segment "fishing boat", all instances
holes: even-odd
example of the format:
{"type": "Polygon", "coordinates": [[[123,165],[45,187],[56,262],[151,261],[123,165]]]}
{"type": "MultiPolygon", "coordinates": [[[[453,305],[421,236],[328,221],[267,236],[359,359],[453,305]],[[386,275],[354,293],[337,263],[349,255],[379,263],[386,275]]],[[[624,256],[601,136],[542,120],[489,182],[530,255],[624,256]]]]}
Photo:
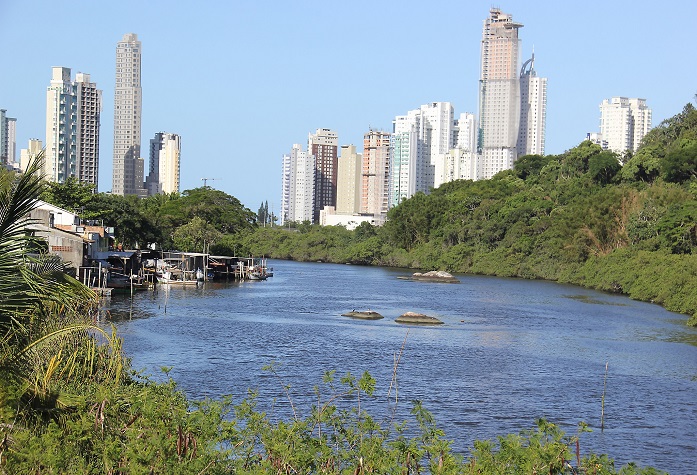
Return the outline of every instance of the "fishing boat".
{"type": "Polygon", "coordinates": [[[198,284],[198,280],[194,278],[185,278],[185,273],[174,273],[169,270],[165,270],[161,275],[157,277],[158,283],[168,285],[174,285],[183,286],[194,285],[194,286],[198,284]]]}

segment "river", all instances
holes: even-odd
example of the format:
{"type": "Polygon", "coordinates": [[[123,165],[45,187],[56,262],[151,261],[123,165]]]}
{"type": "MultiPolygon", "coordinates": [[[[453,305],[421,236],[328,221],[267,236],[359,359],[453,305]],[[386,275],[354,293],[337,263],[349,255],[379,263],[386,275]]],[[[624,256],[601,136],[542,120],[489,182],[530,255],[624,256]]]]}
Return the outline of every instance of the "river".
{"type": "MultiPolygon", "coordinates": [[[[337,374],[370,372],[377,381],[377,400],[386,400],[392,378],[395,355],[401,354],[397,372],[397,421],[409,420],[410,400],[419,399],[434,416],[457,452],[467,454],[474,441],[533,428],[537,418],[544,417],[572,435],[582,420],[594,431],[581,436],[581,452],[609,453],[618,466],[633,461],[678,474],[693,473],[697,441],[697,329],[685,326],[687,317],[623,297],[549,282],[460,275],[461,284],[413,282],[396,278],[410,274],[407,270],[317,263],[270,261],[276,275],[263,282],[207,283],[199,288],[174,288],[138,293],[132,298],[114,295],[109,306],[109,319],[115,322],[134,367],[161,379],[160,367],[167,366],[181,389],[193,399],[231,394],[238,403],[250,388],[258,390],[260,402],[274,401],[271,410],[277,417],[292,417],[282,385],[290,385],[290,397],[304,414],[314,398],[312,387],[321,384],[323,372],[336,369],[337,374]],[[403,326],[393,320],[408,310],[441,318],[445,325],[434,327],[403,326]],[[364,321],[340,316],[353,309],[373,309],[386,317],[382,320],[364,321]],[[261,367],[274,362],[282,382],[261,367]],[[604,430],[600,430],[601,402],[605,384],[604,430]]],[[[390,390],[390,408],[394,410],[395,389],[390,390]]]]}

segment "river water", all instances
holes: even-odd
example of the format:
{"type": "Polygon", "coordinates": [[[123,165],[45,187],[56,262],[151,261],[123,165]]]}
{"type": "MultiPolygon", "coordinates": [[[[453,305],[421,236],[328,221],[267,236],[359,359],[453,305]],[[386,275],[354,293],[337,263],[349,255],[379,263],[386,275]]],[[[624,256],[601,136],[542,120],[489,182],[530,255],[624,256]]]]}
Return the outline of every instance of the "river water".
{"type": "Polygon", "coordinates": [[[304,416],[315,397],[311,388],[321,384],[323,372],[336,369],[337,377],[349,371],[356,376],[368,370],[377,381],[376,400],[370,413],[377,419],[396,410],[395,421],[409,420],[410,401],[417,399],[432,413],[457,452],[467,454],[474,441],[533,428],[537,418],[545,417],[571,435],[582,420],[594,431],[581,436],[581,452],[608,453],[618,466],[633,461],[678,474],[693,473],[697,441],[697,329],[684,326],[687,317],[619,296],[547,282],[460,275],[461,284],[415,282],[397,279],[410,273],[406,270],[329,264],[270,261],[276,275],[264,282],[208,283],[199,288],[159,288],[155,291],[112,297],[108,317],[115,322],[134,367],[162,380],[161,366],[173,367],[170,374],[189,398],[231,396],[239,403],[250,388],[259,391],[259,400],[274,417],[293,417],[283,385],[289,385],[290,399],[304,416]],[[408,310],[438,317],[445,325],[434,327],[404,326],[393,320],[408,310]],[[366,322],[340,316],[353,309],[379,311],[385,319],[366,322]],[[395,386],[390,391],[395,357],[401,352],[395,386]],[[601,404],[605,383],[604,430],[600,430],[601,404]],[[279,378],[261,369],[274,361],[279,378]]]}

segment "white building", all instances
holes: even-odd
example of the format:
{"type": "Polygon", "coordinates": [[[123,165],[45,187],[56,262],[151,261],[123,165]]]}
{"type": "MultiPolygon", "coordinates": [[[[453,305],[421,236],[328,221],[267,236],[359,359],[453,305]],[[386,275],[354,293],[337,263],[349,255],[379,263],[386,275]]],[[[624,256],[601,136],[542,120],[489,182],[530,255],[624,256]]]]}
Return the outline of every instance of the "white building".
{"type": "Polygon", "coordinates": [[[454,133],[454,109],[450,102],[434,102],[422,106],[418,109],[409,111],[406,116],[397,116],[393,122],[392,163],[390,186],[390,207],[396,206],[403,198],[408,198],[418,191],[429,193],[436,184],[436,163],[453,147],[454,133]]]}
{"type": "Polygon", "coordinates": [[[607,144],[607,148],[617,153],[633,152],[637,150],[643,138],[651,128],[652,111],[647,107],[645,99],[618,97],[603,100],[600,106],[600,139],[607,144]]]}
{"type": "Polygon", "coordinates": [[[47,90],[46,115],[46,147],[43,171],[45,178],[52,182],[63,183],[70,177],[78,177],[77,149],[77,101],[76,88],[71,79],[71,68],[59,67],[53,67],[50,85],[47,90]]]}
{"type": "Polygon", "coordinates": [[[136,34],[129,33],[123,36],[116,49],[116,80],[114,94],[114,124],[113,165],[112,194],[121,195],[131,195],[146,196],[146,191],[143,186],[144,180],[144,161],[141,155],[141,127],[142,105],[141,66],[142,48],[136,34]]]}
{"type": "Polygon", "coordinates": [[[458,119],[454,121],[453,128],[453,144],[451,149],[446,153],[438,155],[435,170],[435,178],[434,189],[445,183],[460,179],[476,180],[478,176],[478,171],[479,161],[476,152],[476,122],[473,113],[461,113],[458,119]]]}
{"type": "Polygon", "coordinates": [[[301,144],[294,144],[289,155],[283,155],[282,195],[281,200],[281,224],[288,222],[312,222],[313,218],[314,198],[314,185],[315,165],[314,156],[303,151],[301,144]]]}
{"type": "Polygon", "coordinates": [[[478,151],[482,156],[481,178],[489,179],[500,171],[512,168],[517,156],[517,146],[520,110],[520,93],[518,71],[519,44],[518,31],[523,25],[512,21],[512,15],[503,12],[497,8],[491,8],[489,17],[484,21],[481,49],[481,68],[479,86],[479,114],[478,151]]]}
{"type": "Polygon", "coordinates": [[[520,124],[517,145],[517,156],[532,155],[544,155],[545,147],[547,88],[547,78],[538,77],[534,68],[534,52],[532,57],[524,63],[521,69],[520,80],[521,107],[520,114],[520,124]]]}
{"type": "Polygon", "coordinates": [[[180,166],[181,140],[179,135],[173,133],[159,132],[150,141],[149,168],[149,173],[145,185],[147,189],[148,196],[159,194],[179,193],[180,189],[180,166]]]}
{"type": "Polygon", "coordinates": [[[360,214],[361,196],[362,160],[362,154],[357,153],[355,145],[345,145],[341,147],[338,162],[337,188],[336,211],[337,214],[360,214]]]}
{"type": "Polygon", "coordinates": [[[48,180],[59,183],[63,183],[72,176],[79,181],[97,186],[98,182],[100,118],[101,110],[101,91],[96,88],[96,84],[91,82],[89,74],[77,73],[75,81],[71,80],[71,69],[64,67],[53,67],[50,85],[47,90],[46,125],[46,148],[43,171],[48,180]]]}

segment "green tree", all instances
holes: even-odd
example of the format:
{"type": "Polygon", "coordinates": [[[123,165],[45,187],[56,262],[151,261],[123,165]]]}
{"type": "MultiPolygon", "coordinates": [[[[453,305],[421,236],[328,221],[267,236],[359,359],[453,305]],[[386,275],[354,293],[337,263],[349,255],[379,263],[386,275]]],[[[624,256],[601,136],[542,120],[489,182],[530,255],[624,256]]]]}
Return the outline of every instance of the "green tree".
{"type": "Polygon", "coordinates": [[[212,226],[207,223],[200,217],[194,217],[190,222],[177,228],[174,233],[173,240],[174,246],[179,250],[187,252],[208,252],[209,248],[222,240],[223,234],[219,232],[212,226]]]}
{"type": "Polygon", "coordinates": [[[49,182],[42,193],[41,199],[56,206],[75,212],[79,213],[86,204],[94,197],[95,185],[78,182],[78,178],[70,176],[64,183],[49,182]]]}

